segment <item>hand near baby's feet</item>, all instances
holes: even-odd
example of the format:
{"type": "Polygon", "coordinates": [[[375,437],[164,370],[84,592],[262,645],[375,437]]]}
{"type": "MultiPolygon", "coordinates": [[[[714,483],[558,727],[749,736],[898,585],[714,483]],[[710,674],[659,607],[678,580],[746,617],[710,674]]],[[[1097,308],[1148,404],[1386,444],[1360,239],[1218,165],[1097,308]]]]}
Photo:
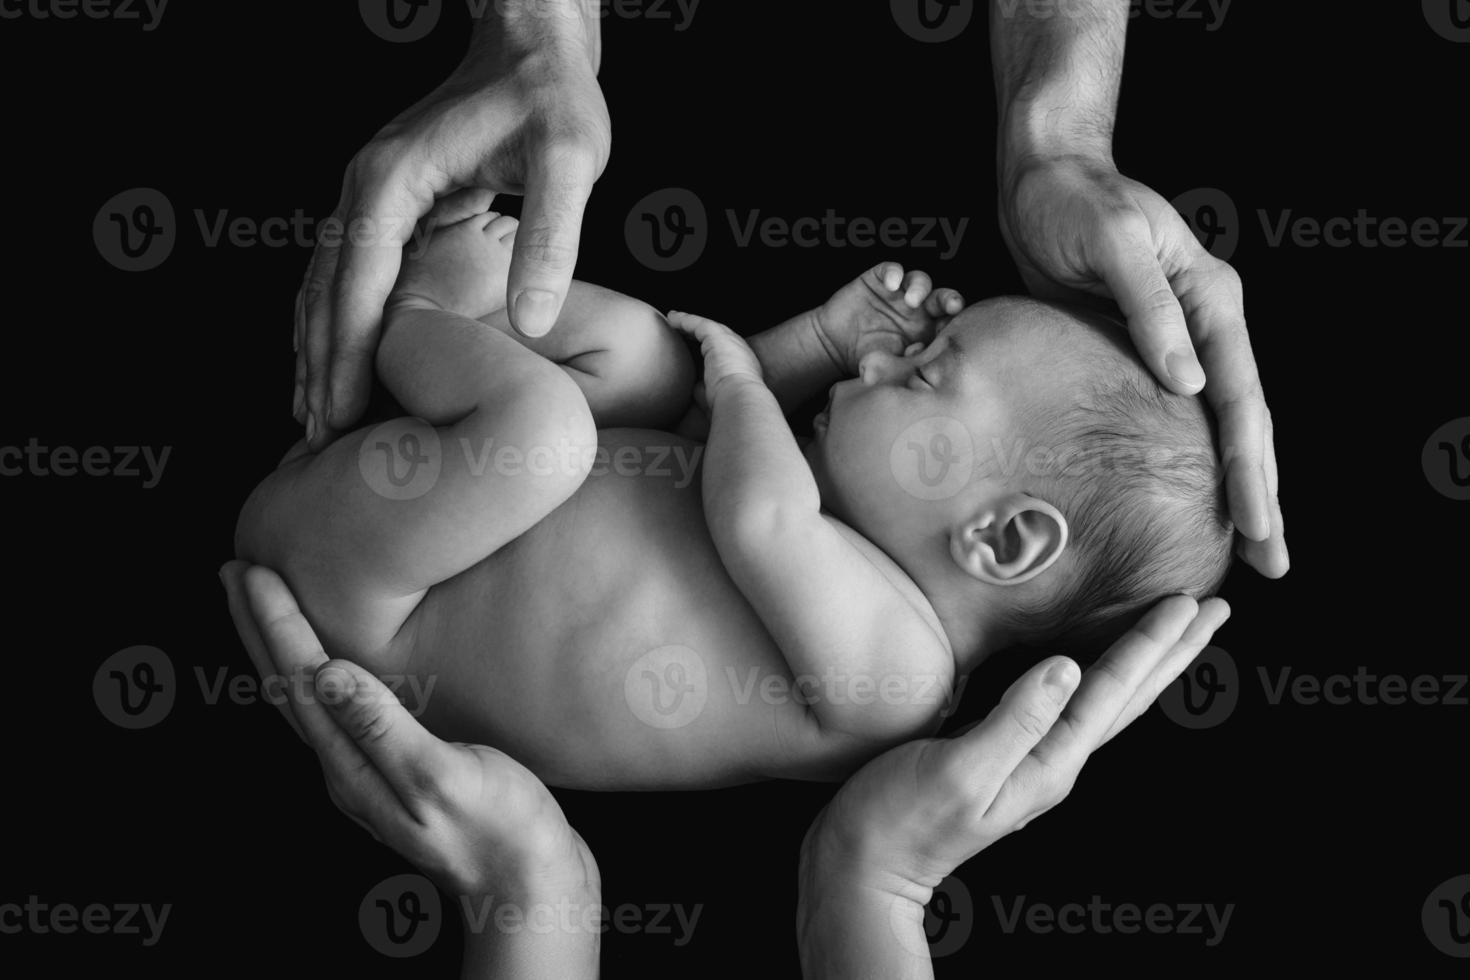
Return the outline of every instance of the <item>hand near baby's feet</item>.
{"type": "Polygon", "coordinates": [[[518,222],[515,217],[492,211],[485,211],[445,224],[435,224],[432,216],[426,220],[427,233],[405,249],[403,266],[388,305],[446,310],[472,319],[478,319],[505,308],[508,276],[518,222]]]}
{"type": "Polygon", "coordinates": [[[882,350],[900,357],[913,344],[927,344],[938,330],[965,306],[958,291],[947,288],[934,289],[930,277],[922,271],[905,271],[899,263],[889,261],[878,264],[842,288],[815,312],[815,329],[828,352],[847,376],[856,376],[858,362],[871,350],[882,350]]]}

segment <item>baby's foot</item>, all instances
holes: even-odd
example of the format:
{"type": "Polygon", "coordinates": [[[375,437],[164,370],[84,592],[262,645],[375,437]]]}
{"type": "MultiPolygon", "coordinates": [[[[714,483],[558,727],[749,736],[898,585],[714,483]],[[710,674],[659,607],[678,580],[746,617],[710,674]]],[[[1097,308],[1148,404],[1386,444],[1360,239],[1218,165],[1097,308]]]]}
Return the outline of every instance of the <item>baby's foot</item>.
{"type": "Polygon", "coordinates": [[[421,237],[417,237],[405,247],[403,264],[392,300],[397,304],[426,305],[456,313],[472,319],[479,319],[506,307],[507,279],[518,222],[516,218],[488,210],[452,224],[439,226],[421,237]]]}

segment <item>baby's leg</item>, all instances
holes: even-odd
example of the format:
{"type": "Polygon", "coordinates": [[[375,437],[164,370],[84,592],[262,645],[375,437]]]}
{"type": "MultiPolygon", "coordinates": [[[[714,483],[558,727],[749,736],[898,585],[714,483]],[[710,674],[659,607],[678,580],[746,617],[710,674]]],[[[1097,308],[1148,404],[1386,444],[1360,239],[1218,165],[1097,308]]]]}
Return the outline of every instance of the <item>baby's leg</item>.
{"type": "MultiPolygon", "coordinates": [[[[267,479],[247,503],[236,531],[239,556],[282,572],[329,648],[367,658],[388,645],[428,588],[467,569],[536,524],[577,490],[595,458],[596,430],[585,398],[567,372],[502,332],[438,307],[424,295],[404,294],[391,305],[378,355],[378,372],[394,397],[415,418],[399,419],[344,436],[320,453],[290,460],[267,479]]],[[[436,261],[435,248],[470,244],[440,232],[423,261],[436,261]]]]}
{"type": "Polygon", "coordinates": [[[508,272],[519,221],[490,211],[436,229],[426,237],[427,250],[409,257],[395,292],[395,301],[422,301],[475,318],[562,367],[581,389],[599,427],[630,426],[655,428],[673,426],[688,408],[695,379],[694,361],[683,338],[649,305],[600,286],[573,281],[555,327],[542,338],[526,338],[512,330],[506,309],[508,272]]]}

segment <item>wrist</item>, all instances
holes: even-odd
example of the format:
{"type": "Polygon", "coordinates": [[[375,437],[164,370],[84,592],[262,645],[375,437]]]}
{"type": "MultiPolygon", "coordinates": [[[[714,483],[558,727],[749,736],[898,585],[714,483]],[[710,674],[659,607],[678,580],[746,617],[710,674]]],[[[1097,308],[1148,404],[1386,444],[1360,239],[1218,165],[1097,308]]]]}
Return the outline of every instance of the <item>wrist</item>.
{"type": "Polygon", "coordinates": [[[762,377],[746,372],[737,372],[723,375],[716,379],[713,386],[706,385],[706,397],[712,413],[716,406],[742,390],[768,390],[762,377]]]}
{"type": "Polygon", "coordinates": [[[841,331],[833,328],[828,319],[825,305],[809,312],[802,319],[802,335],[814,348],[819,349],[826,363],[842,377],[855,376],[856,366],[853,362],[853,346],[851,338],[842,338],[841,331]]]}
{"type": "Polygon", "coordinates": [[[579,839],[575,852],[550,860],[499,860],[492,872],[481,877],[462,881],[450,889],[460,901],[462,912],[468,916],[501,905],[524,909],[529,907],[572,903],[597,905],[601,896],[600,872],[590,851],[579,839]]]}
{"type": "Polygon", "coordinates": [[[890,896],[897,901],[912,902],[922,908],[931,898],[933,890],[946,875],[942,874],[919,874],[901,865],[903,856],[877,835],[836,831],[826,820],[827,812],[823,810],[804,837],[799,860],[799,902],[842,894],[879,893],[890,896]]]}
{"type": "Polygon", "coordinates": [[[997,173],[1002,193],[1012,188],[1017,177],[1031,166],[1053,160],[1070,158],[1090,161],[1097,164],[1113,167],[1111,113],[1068,104],[1055,97],[1038,95],[1009,104],[1002,111],[997,138],[997,173]]]}

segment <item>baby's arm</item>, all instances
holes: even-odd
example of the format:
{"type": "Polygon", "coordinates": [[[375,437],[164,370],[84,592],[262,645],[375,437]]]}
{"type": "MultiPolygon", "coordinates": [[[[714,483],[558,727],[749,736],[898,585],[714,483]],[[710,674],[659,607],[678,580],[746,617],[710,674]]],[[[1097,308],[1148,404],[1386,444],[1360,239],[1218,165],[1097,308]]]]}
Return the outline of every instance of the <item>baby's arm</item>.
{"type": "MultiPolygon", "coordinates": [[[[785,414],[844,379],[856,376],[858,359],[869,350],[882,349],[898,356],[910,343],[929,343],[937,329],[965,306],[961,295],[951,288],[933,289],[929,276],[917,269],[906,272],[897,262],[883,261],[837,291],[825,303],[747,339],[760,364],[766,384],[785,414]]],[[[709,429],[708,412],[696,403],[679,426],[680,433],[706,439],[709,429]]]]}
{"type": "Polygon", "coordinates": [[[702,486],[707,523],[723,564],[776,641],[796,678],[817,682],[819,692],[809,708],[823,730],[866,740],[899,740],[932,728],[953,679],[953,658],[945,642],[860,548],[858,537],[822,513],[819,489],[750,348],[728,328],[702,318],[671,312],[669,323],[696,336],[702,344],[711,421],[702,486]]]}
{"type": "Polygon", "coordinates": [[[529,349],[559,365],[581,388],[598,427],[642,427],[658,429],[673,426],[690,405],[695,373],[692,356],[682,338],[668,326],[661,314],[648,304],[597,285],[573,281],[554,330],[540,338],[525,338],[513,331],[505,309],[480,318],[482,322],[519,341],[529,349]]]}

